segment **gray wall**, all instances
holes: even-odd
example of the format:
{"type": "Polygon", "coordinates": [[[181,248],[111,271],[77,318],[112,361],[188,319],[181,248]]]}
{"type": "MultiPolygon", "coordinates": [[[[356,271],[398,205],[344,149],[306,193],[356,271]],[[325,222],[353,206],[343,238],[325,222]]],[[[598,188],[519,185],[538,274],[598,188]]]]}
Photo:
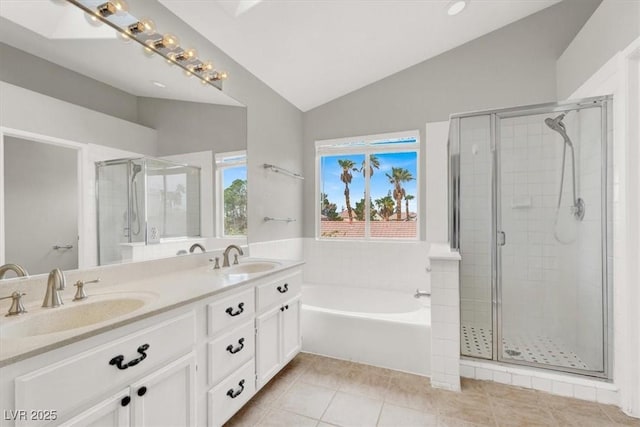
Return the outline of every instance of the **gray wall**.
{"type": "Polygon", "coordinates": [[[0,80],[19,86],[62,100],[129,121],[137,122],[137,98],[133,95],[40,58],[0,42],[0,80]]]}
{"type": "Polygon", "coordinates": [[[5,183],[5,228],[6,262],[18,263],[27,269],[30,274],[42,274],[58,267],[64,270],[76,269],[78,265],[78,193],[77,170],[77,150],[10,137],[5,137],[4,143],[5,183]],[[73,244],[73,250],[52,250],[54,244],[62,245],[73,244]]]}
{"type": "Polygon", "coordinates": [[[566,99],[585,82],[602,66],[618,52],[626,47],[634,40],[640,37],[640,0],[605,0],[598,8],[557,61],[557,89],[558,99],[566,99]]]}
{"type": "Polygon", "coordinates": [[[238,150],[243,150],[247,148],[247,113],[245,107],[237,107],[141,97],[138,101],[138,119],[140,124],[156,129],[158,133],[157,148],[157,155],[162,156],[192,152],[213,150],[215,153],[238,150]]]}
{"type": "MultiPolygon", "coordinates": [[[[556,60],[598,5],[601,0],[565,0],[565,1],[438,56],[409,68],[312,110],[304,114],[304,169],[307,176],[314,177],[314,140],[415,129],[421,132],[421,164],[425,164],[425,123],[446,120],[451,113],[553,101],[556,99],[556,60]]],[[[314,202],[315,194],[314,179],[308,179],[304,185],[304,237],[314,237],[314,202]]],[[[421,201],[420,212],[424,213],[429,197],[429,193],[421,201]]],[[[425,188],[424,172],[420,184],[425,188]]],[[[424,221],[421,227],[423,240],[425,227],[424,221]]],[[[446,175],[440,180],[446,187],[446,175]]]]}
{"type": "Polygon", "coordinates": [[[141,16],[152,16],[158,28],[170,30],[179,35],[183,43],[195,46],[202,57],[211,58],[215,65],[229,72],[229,79],[224,82],[224,92],[247,106],[248,185],[249,201],[249,243],[255,243],[281,239],[302,237],[302,182],[288,178],[265,173],[263,163],[272,163],[298,172],[302,171],[302,112],[279,95],[227,55],[157,2],[136,2],[135,14],[141,16]],[[262,220],[265,215],[272,216],[285,215],[299,220],[292,223],[266,223],[262,220]]]}

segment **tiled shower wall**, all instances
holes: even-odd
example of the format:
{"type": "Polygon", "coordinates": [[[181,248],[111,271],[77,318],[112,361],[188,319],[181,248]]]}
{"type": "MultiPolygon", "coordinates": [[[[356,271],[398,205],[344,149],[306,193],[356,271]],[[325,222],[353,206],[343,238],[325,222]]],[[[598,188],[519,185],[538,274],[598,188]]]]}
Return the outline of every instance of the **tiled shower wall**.
{"type": "Polygon", "coordinates": [[[491,305],[491,210],[491,166],[490,123],[488,115],[460,119],[460,251],[462,259],[460,270],[461,296],[461,321],[463,325],[490,330],[492,326],[491,305]]]}
{"type": "MultiPolygon", "coordinates": [[[[570,212],[572,197],[571,152],[567,147],[562,204],[556,215],[562,165],[563,140],[561,136],[544,125],[544,118],[556,116],[551,114],[510,118],[499,121],[500,145],[499,159],[501,228],[506,232],[506,244],[502,249],[502,322],[505,337],[546,336],[579,355],[590,367],[600,368],[602,364],[601,339],[599,333],[602,329],[601,244],[600,110],[595,108],[567,114],[564,122],[571,138],[575,141],[577,174],[576,191],[586,204],[586,215],[582,222],[575,221],[570,212]]],[[[491,330],[490,246],[491,242],[491,159],[488,115],[461,119],[461,268],[461,308],[462,324],[491,330]]]]}

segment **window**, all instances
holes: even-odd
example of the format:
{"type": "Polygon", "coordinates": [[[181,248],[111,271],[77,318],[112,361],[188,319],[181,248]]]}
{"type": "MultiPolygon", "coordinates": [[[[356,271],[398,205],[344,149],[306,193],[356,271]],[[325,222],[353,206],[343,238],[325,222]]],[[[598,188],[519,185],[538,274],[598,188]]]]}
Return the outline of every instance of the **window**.
{"type": "Polygon", "coordinates": [[[220,153],[216,154],[215,159],[216,163],[217,191],[217,212],[218,236],[223,237],[246,236],[247,232],[247,182],[246,151],[237,151],[239,152],[220,153]]]}
{"type": "Polygon", "coordinates": [[[419,150],[419,132],[413,131],[398,133],[320,141],[316,142],[318,176],[317,195],[317,237],[325,239],[417,239],[419,235],[418,218],[419,172],[418,168],[419,150]]]}

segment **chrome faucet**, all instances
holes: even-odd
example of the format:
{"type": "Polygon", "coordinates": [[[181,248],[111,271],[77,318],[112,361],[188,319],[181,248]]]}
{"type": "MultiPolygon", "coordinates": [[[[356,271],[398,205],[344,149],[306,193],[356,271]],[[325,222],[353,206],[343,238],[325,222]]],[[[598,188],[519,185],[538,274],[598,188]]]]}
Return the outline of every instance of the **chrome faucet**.
{"type": "Polygon", "coordinates": [[[189,253],[194,253],[195,249],[198,248],[204,253],[206,252],[206,250],[203,245],[202,245],[198,243],[194,243],[189,249],[189,253]]]}
{"type": "Polygon", "coordinates": [[[19,277],[23,277],[28,276],[28,273],[26,269],[17,264],[16,264],[11,263],[0,266],[0,279],[3,279],[7,272],[10,271],[14,271],[17,275],[19,277]]]}
{"type": "Polygon", "coordinates": [[[15,291],[9,296],[0,298],[2,300],[12,298],[12,303],[9,309],[7,314],[4,316],[11,316],[23,314],[27,312],[22,302],[21,298],[27,294],[15,291]]]}
{"type": "MultiPolygon", "coordinates": [[[[239,246],[233,244],[228,246],[225,250],[223,254],[223,267],[228,267],[230,266],[229,259],[229,254],[232,249],[236,249],[239,255],[244,255],[243,251],[242,250],[239,246]]],[[[234,261],[234,264],[238,264],[237,256],[234,261]]]]}
{"type": "Polygon", "coordinates": [[[49,307],[51,308],[58,307],[63,304],[62,297],[61,299],[60,291],[64,290],[66,286],[66,279],[63,273],[58,267],[50,272],[47,283],[47,288],[45,296],[43,302],[42,307],[49,307]]]}

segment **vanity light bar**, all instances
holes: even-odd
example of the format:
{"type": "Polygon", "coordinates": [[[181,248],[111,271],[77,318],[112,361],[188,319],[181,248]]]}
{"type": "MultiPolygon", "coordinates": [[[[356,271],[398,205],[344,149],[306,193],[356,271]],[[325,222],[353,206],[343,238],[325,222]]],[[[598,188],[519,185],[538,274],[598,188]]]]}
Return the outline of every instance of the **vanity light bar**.
{"type": "Polygon", "coordinates": [[[161,34],[156,31],[152,20],[146,19],[141,20],[128,13],[128,6],[124,0],[112,0],[95,7],[90,6],[91,1],[83,0],[65,0],[87,13],[92,18],[109,26],[121,34],[124,38],[132,40],[143,46],[146,52],[158,54],[171,64],[176,65],[184,70],[187,76],[196,76],[205,85],[210,85],[222,91],[222,80],[227,79],[227,72],[215,70],[211,62],[198,59],[194,49],[183,49],[179,47],[178,38],[172,34],[161,34]],[[122,28],[107,18],[114,15],[121,17],[129,17],[134,23],[122,28]]]}

